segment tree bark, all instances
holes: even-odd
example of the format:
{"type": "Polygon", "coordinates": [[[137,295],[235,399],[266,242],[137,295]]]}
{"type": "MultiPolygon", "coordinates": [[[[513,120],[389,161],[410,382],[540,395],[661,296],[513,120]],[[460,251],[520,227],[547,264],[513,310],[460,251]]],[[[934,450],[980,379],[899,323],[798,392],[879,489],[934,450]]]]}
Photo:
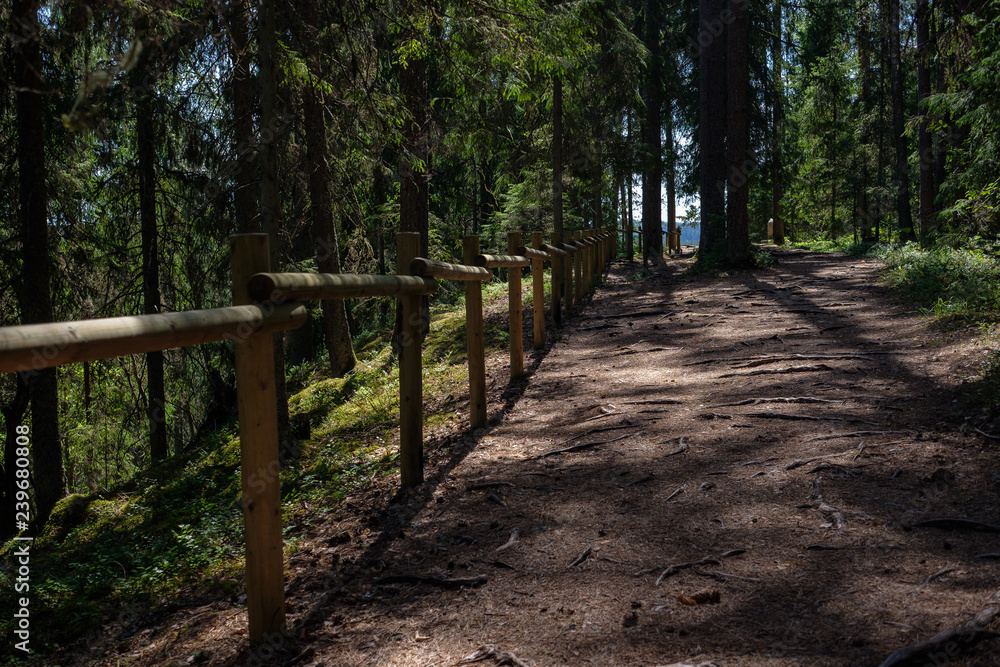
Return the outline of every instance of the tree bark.
{"type": "Polygon", "coordinates": [[[775,0],[774,4],[773,31],[774,35],[771,42],[771,51],[773,67],[773,91],[774,99],[772,111],[773,170],[772,177],[772,196],[773,242],[777,245],[783,245],[785,241],[784,221],[782,203],[784,192],[784,179],[782,153],[784,105],[784,89],[782,75],[783,52],[782,39],[783,24],[781,0],[775,0]]]}
{"type": "Polygon", "coordinates": [[[663,92],[661,70],[661,53],[658,22],[659,4],[656,0],[646,0],[645,37],[646,46],[650,53],[646,74],[645,93],[646,116],[644,125],[645,137],[645,167],[643,172],[642,225],[643,231],[643,264],[660,261],[662,257],[662,194],[663,170],[661,141],[663,92]]]}
{"type": "Polygon", "coordinates": [[[674,111],[673,102],[667,101],[665,105],[665,122],[666,154],[666,185],[667,207],[667,230],[672,233],[677,232],[676,203],[676,147],[674,137],[673,115],[674,111]]]}
{"type": "MultiPolygon", "coordinates": [[[[261,99],[261,140],[259,148],[260,190],[260,211],[261,231],[270,235],[271,270],[279,270],[280,245],[279,224],[281,214],[277,172],[277,152],[276,141],[280,129],[276,109],[277,85],[276,67],[274,62],[275,46],[275,21],[274,0],[263,0],[258,9],[258,50],[261,99]]],[[[284,337],[280,334],[274,334],[275,380],[278,417],[278,439],[283,462],[294,457],[295,442],[291,431],[285,373],[284,337]]]]}
{"type": "MultiPolygon", "coordinates": [[[[626,224],[627,230],[626,249],[627,261],[632,262],[635,256],[634,238],[635,232],[633,214],[633,169],[630,165],[626,179],[627,195],[627,217],[626,224]]],[[[631,109],[626,117],[628,143],[632,146],[632,132],[631,109]]]]}
{"type": "MultiPolygon", "coordinates": [[[[552,184],[553,194],[553,232],[559,239],[564,232],[563,217],[563,181],[562,177],[563,165],[562,92],[562,82],[560,77],[553,77],[553,129],[552,152],[553,178],[552,184]]],[[[560,295],[554,293],[551,312],[553,326],[559,329],[562,325],[562,317],[560,301],[560,295]]],[[[568,261],[561,264],[568,266],[568,261]]]]}
{"type": "Polygon", "coordinates": [[[725,250],[725,222],[726,158],[725,145],[726,123],[726,90],[724,0],[699,0],[699,29],[700,64],[699,83],[700,151],[701,155],[700,176],[701,232],[699,251],[701,258],[725,250]]]}
{"type": "Polygon", "coordinates": [[[230,0],[229,13],[230,57],[233,63],[232,91],[233,129],[233,143],[232,147],[235,188],[235,215],[238,229],[243,233],[260,232],[258,189],[254,144],[254,110],[256,106],[255,82],[252,72],[252,51],[250,35],[249,10],[245,0],[230,0]]]}
{"type": "Polygon", "coordinates": [[[743,268],[750,266],[752,257],[749,236],[749,172],[747,110],[746,102],[748,81],[747,60],[747,43],[748,13],[747,0],[730,0],[730,9],[733,19],[727,35],[727,86],[728,90],[727,111],[727,158],[729,165],[727,188],[727,263],[734,267],[743,268]]]}
{"type": "Polygon", "coordinates": [[[899,0],[888,0],[886,27],[889,50],[893,124],[896,154],[896,169],[895,174],[897,195],[896,197],[898,224],[900,239],[904,241],[916,241],[914,228],[910,203],[907,141],[904,132],[904,112],[903,77],[900,51],[899,18],[899,0]]]}
{"type": "Polygon", "coordinates": [[[916,12],[918,63],[918,86],[917,95],[920,120],[918,135],[919,193],[920,242],[926,243],[932,231],[934,215],[934,155],[929,127],[929,116],[924,104],[931,92],[931,74],[928,64],[931,57],[929,46],[929,25],[931,17],[927,0],[918,0],[916,12]]]}
{"type": "MultiPolygon", "coordinates": [[[[147,75],[147,82],[137,86],[135,103],[136,117],[136,137],[139,180],[139,207],[142,265],[143,314],[158,314],[161,309],[161,297],[159,282],[158,233],[156,202],[156,114],[154,102],[154,92],[150,83],[153,77],[147,75]]],[[[161,461],[168,456],[164,362],[164,354],[161,350],[145,353],[147,369],[146,413],[148,422],[150,455],[153,462],[161,461]]],[[[155,63],[155,45],[151,42],[144,50],[138,71],[144,72],[155,63]]]]}
{"type": "Polygon", "coordinates": [[[0,478],[2,478],[2,494],[0,494],[0,539],[5,540],[15,534],[16,518],[15,514],[16,504],[16,450],[17,426],[20,425],[29,406],[30,394],[28,386],[22,374],[14,374],[15,393],[11,401],[3,410],[5,429],[5,436],[3,466],[0,470],[0,478]]]}
{"type": "MultiPolygon", "coordinates": [[[[51,264],[49,249],[47,218],[47,171],[45,161],[46,138],[45,133],[45,84],[43,80],[38,18],[39,0],[14,0],[11,14],[12,46],[16,103],[17,152],[19,183],[19,218],[22,264],[20,291],[22,320],[24,324],[50,322],[53,318],[50,286],[51,264]]],[[[31,370],[24,375],[30,387],[32,476],[35,499],[35,526],[41,526],[46,522],[55,504],[65,493],[62,450],[59,429],[57,369],[31,370]]]]}
{"type": "MultiPolygon", "coordinates": [[[[339,246],[333,212],[325,108],[320,90],[311,85],[306,87],[304,94],[306,139],[307,147],[307,167],[309,175],[309,208],[316,248],[317,268],[322,273],[340,273],[339,246]]],[[[331,372],[334,377],[342,377],[355,367],[356,363],[344,299],[321,301],[325,335],[331,372]]]]}

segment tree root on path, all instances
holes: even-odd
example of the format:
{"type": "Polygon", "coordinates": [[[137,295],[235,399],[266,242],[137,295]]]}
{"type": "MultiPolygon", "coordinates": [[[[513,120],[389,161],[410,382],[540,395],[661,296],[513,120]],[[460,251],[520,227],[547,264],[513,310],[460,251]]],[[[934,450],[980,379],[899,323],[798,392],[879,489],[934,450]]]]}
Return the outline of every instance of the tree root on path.
{"type": "Polygon", "coordinates": [[[855,432],[841,433],[818,436],[803,441],[803,444],[811,442],[843,438],[858,437],[863,437],[881,435],[903,434],[907,432],[903,431],[857,431],[855,432]]]}
{"type": "Polygon", "coordinates": [[[785,468],[785,470],[793,470],[804,466],[816,461],[840,457],[854,453],[859,450],[853,449],[841,452],[813,457],[808,458],[795,461],[789,464],[785,468]]]}
{"type": "Polygon", "coordinates": [[[759,375],[791,374],[805,372],[834,371],[835,369],[825,364],[818,364],[816,365],[808,365],[796,366],[780,369],[762,369],[740,373],[726,373],[718,376],[718,378],[741,377],[747,377],[759,375]]]}
{"type": "Polygon", "coordinates": [[[861,423],[871,425],[880,426],[882,425],[857,418],[831,417],[808,415],[798,415],[785,413],[767,412],[754,412],[745,414],[746,417],[769,419],[795,420],[812,421],[835,421],[861,423]]]}
{"type": "Polygon", "coordinates": [[[897,651],[891,654],[879,667],[922,667],[932,659],[935,665],[949,662],[970,649],[980,641],[1000,637],[999,633],[984,629],[1000,615],[1000,589],[991,596],[984,608],[972,619],[963,624],[940,633],[923,642],[897,651]]]}
{"type": "Polygon", "coordinates": [[[639,435],[643,432],[626,434],[608,440],[583,443],[560,449],[552,450],[531,457],[526,460],[537,460],[558,454],[574,452],[605,444],[609,444],[621,440],[631,437],[635,435],[639,435]]]}
{"type": "Polygon", "coordinates": [[[757,405],[765,403],[808,403],[812,404],[825,403],[831,403],[844,404],[845,400],[826,399],[811,397],[772,397],[770,398],[753,398],[735,402],[709,406],[709,409],[713,409],[725,407],[734,407],[750,405],[757,405]]]}

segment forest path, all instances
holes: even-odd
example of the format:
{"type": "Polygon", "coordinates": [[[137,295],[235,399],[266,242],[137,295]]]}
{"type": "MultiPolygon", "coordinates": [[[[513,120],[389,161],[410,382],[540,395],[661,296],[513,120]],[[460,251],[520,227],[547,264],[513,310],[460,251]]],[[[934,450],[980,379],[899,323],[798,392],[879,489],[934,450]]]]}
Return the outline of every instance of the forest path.
{"type": "MultiPolygon", "coordinates": [[[[324,622],[308,635],[313,650],[304,665],[449,665],[498,651],[479,664],[505,664],[503,652],[534,665],[664,665],[677,662],[727,665],[878,665],[889,653],[972,618],[1000,582],[1000,565],[975,555],[999,551],[996,535],[909,528],[921,520],[956,516],[997,523],[997,462],[988,439],[960,433],[960,376],[974,375],[977,357],[960,334],[949,336],[893,299],[877,282],[877,265],[845,256],[780,250],[775,269],[711,279],[681,275],[688,261],[670,260],[666,269],[639,281],[636,266],[617,267],[536,369],[512,411],[424,496],[416,495],[403,530],[361,570],[311,616],[324,622]],[[401,573],[453,578],[487,577],[487,584],[458,590],[378,578],[401,573]],[[545,455],[554,450],[589,443],[573,452],[545,455]],[[703,562],[664,575],[667,566],[703,562]]],[[[1000,651],[982,649],[958,665],[1000,665],[1000,651]]]]}
{"type": "MultiPolygon", "coordinates": [[[[428,433],[426,485],[394,497],[397,481],[387,478],[345,500],[334,517],[300,537],[286,576],[290,635],[261,648],[246,649],[245,610],[224,601],[179,613],[154,637],[131,645],[138,664],[366,666],[555,665],[878,666],[888,654],[966,621],[983,608],[1000,581],[999,561],[977,555],[1000,553],[997,534],[911,527],[922,520],[957,517],[998,524],[1000,466],[993,442],[972,428],[995,429],[963,407],[982,355],[970,330],[948,332],[899,303],[877,281],[878,265],[849,257],[776,249],[777,267],[710,278],[685,275],[690,258],[668,260],[665,269],[640,279],[638,265],[619,265],[546,351],[534,354],[527,381],[504,392],[502,360],[488,361],[493,383],[490,427],[471,434],[438,427],[428,433]]],[[[974,653],[948,665],[1000,665],[1000,647],[987,641],[974,653]]]]}

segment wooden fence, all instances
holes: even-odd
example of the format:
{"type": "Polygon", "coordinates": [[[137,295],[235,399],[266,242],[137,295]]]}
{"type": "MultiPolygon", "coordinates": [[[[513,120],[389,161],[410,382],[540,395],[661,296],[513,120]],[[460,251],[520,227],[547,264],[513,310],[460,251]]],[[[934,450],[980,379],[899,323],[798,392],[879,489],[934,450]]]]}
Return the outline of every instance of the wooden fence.
{"type": "Polygon", "coordinates": [[[545,345],[543,262],[551,262],[553,325],[561,323],[560,301],[569,315],[617,254],[617,233],[606,229],[552,236],[552,244],[545,244],[542,232],[531,233],[531,246],[523,246],[518,232],[508,235],[507,255],[480,254],[479,237],[468,236],[463,239],[463,265],[418,257],[419,234],[397,234],[397,276],[270,272],[267,234],[236,235],[231,238],[233,306],[215,309],[0,328],[0,373],[32,371],[66,364],[228,340],[235,340],[241,462],[242,503],[245,525],[246,580],[249,640],[256,644],[285,629],[284,576],[273,333],[302,326],[308,317],[302,301],[375,296],[398,297],[403,312],[400,335],[400,462],[402,486],[415,486],[423,482],[421,298],[438,290],[438,279],[459,280],[465,282],[471,425],[474,429],[486,425],[486,371],[483,329],[482,282],[493,279],[492,268],[508,268],[511,381],[524,375],[521,269],[531,266],[535,350],[545,345]]]}

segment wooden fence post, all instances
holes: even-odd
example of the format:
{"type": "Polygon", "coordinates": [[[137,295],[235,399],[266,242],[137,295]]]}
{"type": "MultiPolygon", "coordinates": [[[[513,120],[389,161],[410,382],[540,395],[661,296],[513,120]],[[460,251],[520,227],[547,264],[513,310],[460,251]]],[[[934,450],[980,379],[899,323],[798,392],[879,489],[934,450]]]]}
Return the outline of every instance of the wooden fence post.
{"type": "MultiPolygon", "coordinates": [[[[235,352],[241,458],[242,507],[245,525],[246,587],[249,641],[253,644],[260,643],[285,630],[285,610],[278,435],[273,334],[249,335],[236,341],[235,352]]],[[[268,234],[246,234],[231,236],[232,292],[234,306],[252,304],[248,291],[249,278],[255,273],[269,271],[268,234]]]]}
{"type": "MultiPolygon", "coordinates": [[[[561,295],[564,269],[563,268],[566,263],[560,255],[553,255],[550,266],[551,272],[551,297],[552,301],[551,312],[553,328],[561,328],[562,324],[561,303],[561,295]]],[[[553,233],[552,237],[552,245],[556,248],[561,248],[563,242],[561,234],[553,233]]]]}
{"type": "MultiPolygon", "coordinates": [[[[487,418],[485,382],[485,360],[482,297],[482,283],[478,280],[465,281],[467,351],[469,372],[470,394],[470,421],[473,429],[486,426],[487,418]]],[[[463,238],[463,264],[473,266],[480,251],[479,236],[470,235],[463,238]]]]}
{"type": "MultiPolygon", "coordinates": [[[[509,305],[510,364],[510,371],[511,381],[521,378],[524,373],[523,328],[523,319],[521,285],[521,268],[511,266],[508,270],[509,305]]],[[[517,250],[521,245],[521,233],[511,231],[508,235],[508,254],[512,256],[517,254],[517,250]]]]}
{"type": "MultiPolygon", "coordinates": [[[[421,324],[422,312],[422,297],[418,295],[399,296],[402,319],[401,329],[399,333],[400,356],[399,367],[400,395],[400,463],[401,485],[405,487],[417,486],[423,482],[422,415],[422,338],[421,324]]],[[[399,232],[397,236],[397,275],[412,275],[411,262],[419,254],[420,234],[413,232],[399,232]]]]}
{"type": "MultiPolygon", "coordinates": [[[[533,258],[531,267],[533,286],[533,343],[536,350],[544,347],[545,341],[544,285],[543,260],[533,258]]],[[[537,250],[541,250],[544,239],[542,232],[532,232],[532,247],[537,250]]]]}

